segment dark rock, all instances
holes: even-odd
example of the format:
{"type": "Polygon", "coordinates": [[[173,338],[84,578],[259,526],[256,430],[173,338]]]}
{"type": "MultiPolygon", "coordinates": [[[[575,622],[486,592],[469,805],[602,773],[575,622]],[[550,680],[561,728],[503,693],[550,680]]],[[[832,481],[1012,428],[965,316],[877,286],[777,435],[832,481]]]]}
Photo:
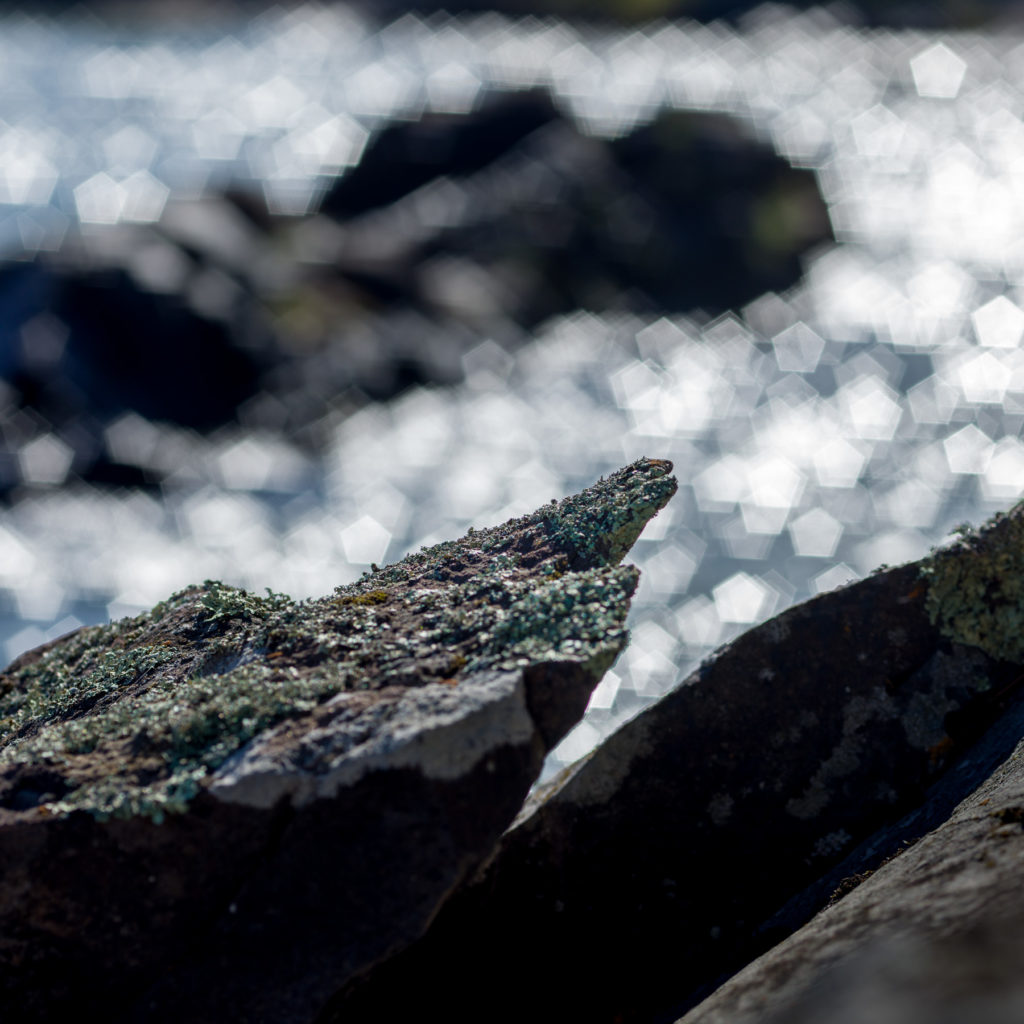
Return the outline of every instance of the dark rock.
{"type": "Polygon", "coordinates": [[[624,620],[638,571],[617,565],[645,524],[676,490],[670,463],[642,460],[581,493],[524,518],[419,552],[323,599],[300,603],[270,592],[265,599],[213,582],[190,588],[137,618],[79,631],[18,658],[0,678],[0,991],[6,1020],[56,1021],[82,1016],[114,1021],[309,1022],[332,992],[421,935],[445,898],[482,862],[517,811],[548,750],[583,713],[590,691],[627,640],[624,620]]]}
{"type": "MultiPolygon", "coordinates": [[[[612,142],[583,134],[566,118],[555,114],[549,98],[541,93],[491,99],[482,109],[464,117],[434,116],[391,129],[370,146],[359,168],[338,182],[323,207],[343,219],[344,229],[330,261],[350,283],[381,306],[408,304],[430,316],[494,330],[510,324],[529,329],[553,316],[577,309],[624,309],[644,313],[702,309],[711,315],[742,306],[767,291],[784,291],[801,279],[801,255],[832,236],[826,209],[812,173],[795,168],[729,116],[665,111],[648,124],[612,142]],[[467,140],[484,140],[473,149],[467,140]]],[[[325,278],[322,288],[337,287],[325,278]]]]}
{"type": "Polygon", "coordinates": [[[1014,1024],[1024,1018],[1024,916],[1020,908],[1021,879],[1024,868],[1024,750],[1022,743],[1007,761],[940,826],[907,851],[887,862],[845,897],[745,969],[682,1019],[688,1024],[806,1024],[827,1020],[839,1024],[870,1021],[880,1024],[1014,1024]]]}
{"type": "Polygon", "coordinates": [[[425,114],[417,120],[390,124],[373,138],[358,165],[334,184],[321,206],[324,212],[335,218],[345,219],[394,202],[440,176],[465,176],[479,171],[506,153],[535,130],[560,117],[549,93],[543,89],[519,92],[488,92],[479,107],[470,114],[425,114]]]}
{"type": "MultiPolygon", "coordinates": [[[[262,375],[276,359],[267,348],[268,327],[252,315],[256,304],[250,290],[211,262],[210,254],[180,249],[147,229],[123,228],[111,230],[106,240],[114,252],[90,253],[84,240],[56,255],[0,269],[0,376],[7,384],[0,457],[12,455],[33,437],[51,432],[73,451],[72,473],[93,483],[132,485],[159,484],[153,473],[120,463],[105,446],[104,429],[125,412],[195,430],[210,431],[235,420],[237,408],[260,392],[262,375]],[[132,275],[145,250],[158,250],[180,266],[176,283],[153,289],[132,275]],[[210,286],[205,286],[206,304],[189,302],[216,273],[226,295],[224,307],[214,312],[210,286]]],[[[4,473],[0,466],[0,494],[19,484],[17,472],[4,473]]],[[[211,200],[204,204],[207,219],[216,222],[220,204],[211,200]]]]}
{"type": "Polygon", "coordinates": [[[444,909],[426,937],[334,1004],[332,1020],[403,1019],[411,992],[420,1007],[444,1006],[446,1020],[469,1021],[485,992],[502,992],[498,1019],[671,1020],[720,980],[805,921],[830,895],[820,890],[811,902],[794,899],[867,839],[915,809],[918,831],[897,830],[846,872],[864,871],[948,814],[1021,736],[1019,703],[1024,567],[1024,507],[924,562],[893,569],[793,608],[736,640],[680,686],[531,798],[485,870],[444,909]],[[944,788],[937,796],[927,791],[940,778],[944,788]],[[985,731],[994,720],[1009,727],[985,731]]]}
{"type": "MultiPolygon", "coordinates": [[[[742,23],[753,11],[755,24],[760,13],[765,19],[782,16],[759,0],[589,0],[585,3],[581,0],[459,0],[455,3],[436,0],[361,0],[359,4],[377,17],[396,17],[412,11],[457,15],[497,11],[520,17],[530,15],[572,18],[584,17],[590,22],[609,22],[613,24],[646,24],[657,18],[681,18],[704,22],[720,20],[742,23]]],[[[1015,13],[1015,0],[973,0],[969,3],[953,0],[938,3],[921,0],[845,0],[841,6],[824,5],[820,0],[794,0],[783,11],[825,8],[825,17],[853,25],[907,29],[976,28],[992,22],[1004,22],[1015,13]]]]}
{"type": "MultiPolygon", "coordinates": [[[[262,365],[254,350],[262,344],[252,327],[243,332],[230,305],[218,317],[189,306],[185,291],[201,274],[212,270],[223,254],[190,247],[187,253],[147,230],[122,228],[102,236],[111,251],[91,252],[82,239],[57,256],[4,268],[0,277],[0,374],[11,383],[21,406],[34,409],[58,427],[87,415],[101,421],[128,411],[206,431],[231,420],[238,405],[256,392],[262,365]],[[159,246],[181,264],[177,280],[160,291],[149,290],[130,274],[142,250],[159,246]]],[[[200,214],[218,227],[223,201],[206,201],[200,214]]],[[[238,269],[225,266],[224,280],[238,269]]]]}

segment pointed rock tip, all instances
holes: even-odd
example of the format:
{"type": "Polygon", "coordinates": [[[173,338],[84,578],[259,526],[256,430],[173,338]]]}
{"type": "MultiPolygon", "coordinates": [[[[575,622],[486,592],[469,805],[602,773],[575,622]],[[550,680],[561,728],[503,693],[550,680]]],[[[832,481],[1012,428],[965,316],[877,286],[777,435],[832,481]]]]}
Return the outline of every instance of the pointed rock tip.
{"type": "Polygon", "coordinates": [[[641,458],[576,494],[549,503],[533,513],[490,528],[469,531],[463,538],[424,548],[393,565],[379,569],[341,590],[348,594],[373,592],[375,588],[402,585],[430,586],[460,578],[467,570],[482,571],[481,558],[490,564],[488,571],[515,571],[535,576],[618,565],[652,517],[664,507],[678,488],[669,460],[641,458]]]}
{"type": "Polygon", "coordinates": [[[618,564],[637,539],[645,526],[678,490],[678,482],[671,474],[674,465],[668,460],[641,458],[575,495],[562,500],[549,512],[542,511],[554,528],[554,536],[566,547],[572,569],[618,564]]]}

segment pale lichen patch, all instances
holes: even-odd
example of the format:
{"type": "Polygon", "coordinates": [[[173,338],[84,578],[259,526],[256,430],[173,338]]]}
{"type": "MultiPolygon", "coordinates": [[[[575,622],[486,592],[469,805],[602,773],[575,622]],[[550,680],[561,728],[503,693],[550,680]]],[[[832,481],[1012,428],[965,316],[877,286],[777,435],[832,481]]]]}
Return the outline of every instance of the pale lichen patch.
{"type": "Polygon", "coordinates": [[[828,757],[821,762],[801,794],[786,802],[786,812],[799,819],[810,820],[821,814],[842,791],[844,780],[855,774],[861,763],[864,747],[869,744],[873,723],[893,718],[895,709],[889,696],[879,688],[868,695],[857,695],[851,698],[844,707],[841,739],[833,748],[828,757]]]}
{"type": "Polygon", "coordinates": [[[715,795],[708,804],[707,811],[713,823],[717,826],[724,826],[732,817],[735,802],[732,796],[727,793],[722,792],[715,795]]]}
{"type": "Polygon", "coordinates": [[[850,844],[852,837],[845,829],[840,829],[818,839],[813,848],[812,857],[830,857],[840,852],[850,844]]]}

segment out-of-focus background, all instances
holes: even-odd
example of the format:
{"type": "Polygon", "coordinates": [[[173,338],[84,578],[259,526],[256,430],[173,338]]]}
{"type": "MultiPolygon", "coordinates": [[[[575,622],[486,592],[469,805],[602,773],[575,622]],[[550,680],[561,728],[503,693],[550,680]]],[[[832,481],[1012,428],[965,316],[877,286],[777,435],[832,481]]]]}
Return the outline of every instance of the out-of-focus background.
{"type": "Polygon", "coordinates": [[[1008,2],[754,5],[723,0],[472,0],[453,12],[391,0],[371,5],[43,4],[0,7],[0,646],[6,658],[77,626],[135,613],[202,578],[314,597],[421,546],[534,509],[641,455],[673,459],[682,487],[633,551],[644,573],[632,615],[633,643],[597,690],[586,718],[553,754],[549,769],[582,754],[729,638],[793,602],[926,552],[962,520],[979,520],[1017,500],[1024,475],[1024,31],[1008,2]]]}

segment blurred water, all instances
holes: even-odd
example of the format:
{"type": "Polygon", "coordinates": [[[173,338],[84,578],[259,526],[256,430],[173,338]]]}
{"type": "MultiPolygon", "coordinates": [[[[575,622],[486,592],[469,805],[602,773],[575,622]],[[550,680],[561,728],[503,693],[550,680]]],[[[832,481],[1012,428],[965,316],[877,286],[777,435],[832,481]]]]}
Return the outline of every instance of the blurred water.
{"type": "MultiPolygon", "coordinates": [[[[172,470],[159,495],[65,485],[70,455],[58,437],[43,433],[19,450],[20,474],[36,488],[0,519],[0,634],[8,657],[81,623],[132,613],[201,578],[312,596],[430,542],[531,510],[642,454],[674,460],[681,493],[643,535],[633,557],[644,572],[633,612],[633,643],[595,693],[587,718],[562,744],[549,765],[573,759],[739,631],[799,600],[889,564],[920,557],[962,519],[978,520],[1014,502],[1024,487],[1024,230],[1024,35],[854,31],[822,13],[763,8],[737,29],[682,23],[603,33],[533,19],[408,17],[378,30],[342,8],[308,8],[176,37],[10,17],[0,27],[0,238],[9,253],[46,250],[120,223],[157,221],[167,205],[235,181],[261,188],[273,211],[308,212],[381,127],[425,110],[467,112],[490,90],[544,87],[587,133],[615,137],[669,108],[719,111],[743,119],[792,163],[815,171],[839,244],[810,258],[804,282],[786,295],[769,294],[715,321],[577,313],[548,323],[514,356],[483,335],[464,359],[464,385],[419,389],[327,424],[331,441],[318,460],[271,434],[230,428],[209,439],[127,414],[107,429],[107,444],[125,464],[172,470]]],[[[402,216],[437,216],[421,196],[402,216]]]]}

